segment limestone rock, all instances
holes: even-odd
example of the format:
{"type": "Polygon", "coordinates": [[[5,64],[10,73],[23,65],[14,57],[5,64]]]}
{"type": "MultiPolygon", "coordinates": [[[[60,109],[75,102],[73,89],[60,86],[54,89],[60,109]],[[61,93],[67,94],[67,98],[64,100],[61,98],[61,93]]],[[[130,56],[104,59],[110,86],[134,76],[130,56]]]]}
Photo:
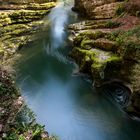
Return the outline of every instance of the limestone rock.
{"type": "Polygon", "coordinates": [[[85,16],[90,19],[105,19],[112,18],[114,16],[119,5],[120,4],[121,4],[124,2],[120,2],[119,0],[89,0],[91,1],[87,0],[75,0],[75,5],[73,9],[73,10],[77,11],[84,16],[85,16]]]}
{"type": "Polygon", "coordinates": [[[90,13],[89,17],[92,19],[107,19],[111,18],[115,16],[116,12],[117,9],[120,4],[120,1],[119,3],[117,2],[115,3],[107,4],[97,7],[90,13]]]}

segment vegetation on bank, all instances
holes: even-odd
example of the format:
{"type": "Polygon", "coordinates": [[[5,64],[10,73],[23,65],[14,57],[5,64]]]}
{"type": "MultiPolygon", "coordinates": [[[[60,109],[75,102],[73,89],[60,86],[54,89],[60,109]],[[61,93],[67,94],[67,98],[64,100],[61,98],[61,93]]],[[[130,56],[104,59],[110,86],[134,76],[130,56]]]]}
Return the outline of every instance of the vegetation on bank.
{"type": "Polygon", "coordinates": [[[8,59],[12,58],[17,51],[28,43],[32,42],[37,40],[35,34],[40,31],[45,31],[41,27],[43,24],[42,18],[47,15],[50,11],[56,4],[55,2],[48,2],[48,0],[35,0],[35,1],[30,0],[21,1],[13,0],[6,0],[4,3],[0,1],[0,100],[0,139],[7,140],[28,140],[26,139],[33,140],[56,140],[57,138],[53,136],[49,136],[47,132],[44,130],[44,126],[42,126],[36,123],[34,114],[32,112],[25,104],[24,100],[19,91],[16,87],[15,81],[13,77],[14,74],[4,69],[3,66],[8,59]],[[36,1],[37,2],[38,3],[33,3],[36,1]]]}
{"type": "Polygon", "coordinates": [[[124,3],[120,4],[117,8],[116,12],[117,16],[120,15],[122,15],[128,13],[133,16],[140,17],[140,1],[138,0],[125,0],[124,3]]]}
{"type": "MultiPolygon", "coordinates": [[[[40,28],[43,24],[42,18],[47,15],[50,11],[56,4],[55,2],[50,2],[48,3],[39,4],[35,3],[18,5],[17,4],[11,7],[14,8],[11,10],[1,10],[0,13],[0,62],[1,62],[13,56],[14,53],[22,47],[28,43],[35,41],[36,41],[37,37],[36,39],[35,33],[39,32],[41,28],[40,28]]],[[[6,8],[6,6],[9,6],[10,9],[9,3],[8,5],[4,5],[3,8],[6,8]]]]}
{"type": "Polygon", "coordinates": [[[49,137],[48,133],[44,130],[44,126],[42,126],[36,123],[35,116],[31,110],[25,105],[24,100],[21,96],[19,91],[16,87],[16,85],[13,78],[12,77],[13,74],[8,74],[10,73],[0,67],[0,100],[1,98],[0,107],[0,137],[4,140],[28,140],[26,139],[33,140],[56,140],[57,138],[53,136],[51,137],[52,136],[49,137]]]}

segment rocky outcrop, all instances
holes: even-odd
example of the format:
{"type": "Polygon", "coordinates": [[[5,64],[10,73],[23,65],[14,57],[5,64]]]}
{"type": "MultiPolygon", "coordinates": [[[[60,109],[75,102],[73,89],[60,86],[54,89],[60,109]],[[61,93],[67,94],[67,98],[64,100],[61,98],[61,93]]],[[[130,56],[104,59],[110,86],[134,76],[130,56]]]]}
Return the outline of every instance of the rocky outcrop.
{"type": "Polygon", "coordinates": [[[42,20],[50,11],[56,4],[55,2],[49,2],[45,0],[7,0],[3,1],[0,0],[0,100],[0,139],[5,139],[9,140],[12,139],[16,140],[21,139],[25,140],[26,139],[53,140],[57,138],[49,136],[47,132],[44,129],[44,127],[36,123],[35,119],[33,116],[33,114],[28,107],[25,106],[25,103],[18,90],[15,83],[13,77],[14,73],[10,74],[9,69],[11,64],[8,63],[8,67],[5,63],[13,57],[17,50],[31,42],[35,42],[40,38],[35,35],[40,31],[45,32],[42,27],[44,23],[42,20]],[[17,119],[18,116],[24,116],[26,121],[22,117],[22,122],[17,119]],[[29,3],[36,1],[38,3],[29,3]],[[8,69],[8,71],[4,69],[8,69]]]}
{"type": "Polygon", "coordinates": [[[87,0],[75,0],[75,7],[74,5],[73,10],[77,11],[84,16],[85,16],[89,19],[106,19],[114,17],[115,14],[118,7],[124,3],[120,1],[124,1],[122,0],[89,0],[91,1],[87,0]]]}
{"type": "Polygon", "coordinates": [[[5,139],[9,140],[12,139],[17,140],[21,139],[25,140],[29,139],[30,140],[34,139],[45,140],[56,140],[56,138],[52,136],[48,136],[48,132],[45,131],[43,126],[40,125],[36,123],[33,113],[25,104],[23,97],[21,97],[21,96],[18,89],[16,87],[14,80],[9,72],[0,66],[0,102],[0,137],[1,139],[5,139]],[[22,121],[23,122],[19,121],[21,116],[29,119],[25,119],[25,121],[22,117],[22,121]]]}
{"type": "Polygon", "coordinates": [[[140,86],[139,82],[140,68],[140,40],[139,36],[140,32],[140,20],[138,17],[138,9],[137,12],[133,12],[129,9],[133,7],[134,3],[130,2],[129,3],[125,2],[125,4],[121,1],[105,1],[103,0],[99,1],[93,0],[89,1],[75,0],[75,10],[82,12],[83,9],[84,13],[88,18],[95,20],[87,20],[77,23],[69,25],[69,28],[72,32],[70,39],[73,40],[73,48],[70,54],[72,58],[74,58],[79,66],[80,71],[88,74],[92,76],[94,86],[99,87],[108,83],[112,83],[116,82],[128,88],[131,93],[129,100],[126,105],[126,111],[135,116],[140,116],[140,86]],[[120,15],[123,13],[125,13],[123,17],[116,17],[118,13],[120,15]]]}
{"type": "Polygon", "coordinates": [[[48,3],[38,4],[36,3],[20,5],[15,4],[10,10],[8,9],[12,6],[6,5],[5,4],[5,8],[9,10],[1,10],[0,13],[0,61],[2,61],[6,59],[11,57],[16,51],[26,44],[34,41],[37,39],[35,35],[41,28],[39,28],[43,25],[43,21],[41,19],[49,13],[51,9],[52,8],[56,5],[55,4],[54,2],[50,2],[48,3]],[[13,9],[15,9],[17,10],[13,10],[13,9]]]}
{"type": "Polygon", "coordinates": [[[0,2],[5,4],[6,3],[11,4],[12,3],[17,4],[30,3],[44,3],[54,1],[56,0],[3,0],[5,1],[1,0],[0,1],[0,2]]]}

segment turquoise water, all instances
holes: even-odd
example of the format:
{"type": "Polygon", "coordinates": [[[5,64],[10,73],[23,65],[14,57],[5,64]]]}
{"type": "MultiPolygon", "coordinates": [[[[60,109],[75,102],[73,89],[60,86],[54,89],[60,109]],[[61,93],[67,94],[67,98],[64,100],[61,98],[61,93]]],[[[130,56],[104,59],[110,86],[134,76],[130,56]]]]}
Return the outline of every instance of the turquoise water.
{"type": "MultiPolygon", "coordinates": [[[[36,115],[37,120],[40,124],[45,125],[46,130],[51,134],[55,134],[62,140],[139,140],[140,136],[140,123],[132,120],[111,100],[103,94],[99,93],[92,87],[91,83],[86,80],[82,75],[78,75],[74,74],[77,70],[77,66],[68,58],[68,53],[70,49],[70,45],[67,39],[68,35],[66,28],[68,24],[77,21],[77,15],[71,11],[72,4],[71,0],[59,3],[57,7],[52,10],[52,11],[46,19],[50,21],[50,25],[45,25],[45,23],[43,28],[49,29],[46,32],[40,33],[42,39],[37,42],[39,43],[30,44],[30,47],[22,50],[21,51],[22,56],[16,67],[18,71],[17,78],[17,83],[21,89],[23,95],[29,107],[33,110],[36,115]]],[[[46,21],[44,18],[44,23],[46,21]]]]}

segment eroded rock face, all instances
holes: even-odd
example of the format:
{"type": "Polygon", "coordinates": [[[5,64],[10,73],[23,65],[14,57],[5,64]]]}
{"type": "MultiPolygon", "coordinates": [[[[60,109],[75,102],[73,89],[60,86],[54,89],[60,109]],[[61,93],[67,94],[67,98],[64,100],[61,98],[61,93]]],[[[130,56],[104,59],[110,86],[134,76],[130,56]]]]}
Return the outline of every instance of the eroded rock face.
{"type": "MultiPolygon", "coordinates": [[[[11,139],[11,136],[15,138],[12,139],[45,139],[50,140],[54,139],[55,140],[55,138],[48,136],[48,134],[44,129],[43,127],[36,123],[34,118],[32,118],[32,112],[23,104],[25,104],[24,100],[21,96],[18,89],[17,89],[14,81],[11,76],[11,75],[15,74],[13,73],[9,74],[9,67],[10,63],[8,63],[8,67],[5,63],[3,67],[3,62],[7,62],[7,59],[10,59],[17,51],[17,50],[31,42],[34,42],[39,39],[35,34],[38,32],[45,31],[41,28],[44,24],[44,21],[42,19],[51,9],[51,8],[55,6],[55,3],[53,2],[48,3],[47,0],[4,0],[6,1],[0,0],[0,100],[0,139],[11,139]],[[32,119],[32,120],[24,122],[19,122],[17,121],[16,117],[22,114],[26,119],[26,117],[32,119]],[[37,4],[43,1],[46,3],[41,4],[37,4]],[[38,2],[36,3],[28,4],[31,2],[38,2]],[[28,116],[30,113],[31,118],[28,116]],[[8,69],[8,71],[4,69],[4,68],[8,69]],[[24,128],[23,129],[18,129],[20,128],[24,128]],[[23,127],[23,123],[24,123],[24,127],[23,127]],[[24,129],[26,127],[26,130],[24,129]]],[[[48,21],[46,21],[45,24],[48,24],[48,21]]]]}
{"type": "MultiPolygon", "coordinates": [[[[4,5],[3,9],[4,8],[8,9],[6,10],[1,10],[0,13],[0,62],[5,60],[9,58],[19,49],[23,46],[30,42],[36,41],[37,39],[38,38],[34,35],[41,29],[43,30],[44,29],[39,27],[43,26],[44,22],[41,19],[45,16],[50,12],[51,8],[52,8],[57,4],[54,2],[48,2],[50,3],[36,4],[38,3],[19,5],[15,4],[12,8],[8,5],[4,5]]],[[[45,24],[47,22],[46,20],[45,24]]]]}
{"type": "MultiPolygon", "coordinates": [[[[71,30],[73,26],[76,33],[76,37],[74,38],[73,45],[74,45],[71,53],[71,57],[75,59],[78,65],[79,65],[80,71],[88,74],[92,76],[94,86],[100,86],[107,82],[112,81],[119,81],[126,86],[132,91],[130,99],[128,106],[126,110],[131,114],[138,116],[140,116],[140,85],[138,81],[140,80],[139,78],[140,72],[140,64],[139,60],[140,52],[139,46],[140,46],[138,34],[139,34],[139,27],[135,29],[125,32],[117,32],[119,31],[113,32],[109,32],[105,30],[95,30],[87,29],[88,25],[94,25],[94,28],[97,23],[102,23],[102,26],[102,27],[107,28],[103,24],[108,24],[104,21],[94,22],[87,22],[83,22],[83,23],[80,29],[77,25],[81,24],[77,22],[76,26],[70,24],[70,28],[71,30]],[[138,38],[135,37],[137,36],[138,38]]],[[[112,24],[111,27],[113,27],[112,24]]]]}
{"type": "Polygon", "coordinates": [[[77,11],[84,16],[85,16],[90,19],[103,19],[112,18],[114,16],[119,5],[123,3],[119,1],[121,0],[75,0],[75,5],[73,9],[76,11],[77,11]]]}
{"type": "Polygon", "coordinates": [[[2,3],[16,3],[20,4],[27,3],[42,3],[54,1],[55,0],[3,0],[5,1],[1,0],[0,1],[2,3]]]}
{"type": "Polygon", "coordinates": [[[73,38],[73,43],[74,47],[71,53],[71,55],[76,61],[79,65],[81,71],[90,74],[94,82],[94,86],[99,86],[105,83],[116,81],[124,85],[130,89],[131,93],[129,102],[126,107],[126,111],[135,116],[140,116],[140,82],[138,82],[140,79],[140,36],[139,38],[140,32],[140,26],[138,26],[140,21],[139,16],[140,10],[139,12],[139,7],[140,3],[139,0],[130,0],[129,2],[122,0],[75,0],[75,4],[73,10],[77,11],[81,15],[90,20],[86,20],[81,22],[70,25],[68,29],[72,30],[71,41],[73,38]],[[124,14],[126,14],[121,18],[116,16],[124,14]]]}

